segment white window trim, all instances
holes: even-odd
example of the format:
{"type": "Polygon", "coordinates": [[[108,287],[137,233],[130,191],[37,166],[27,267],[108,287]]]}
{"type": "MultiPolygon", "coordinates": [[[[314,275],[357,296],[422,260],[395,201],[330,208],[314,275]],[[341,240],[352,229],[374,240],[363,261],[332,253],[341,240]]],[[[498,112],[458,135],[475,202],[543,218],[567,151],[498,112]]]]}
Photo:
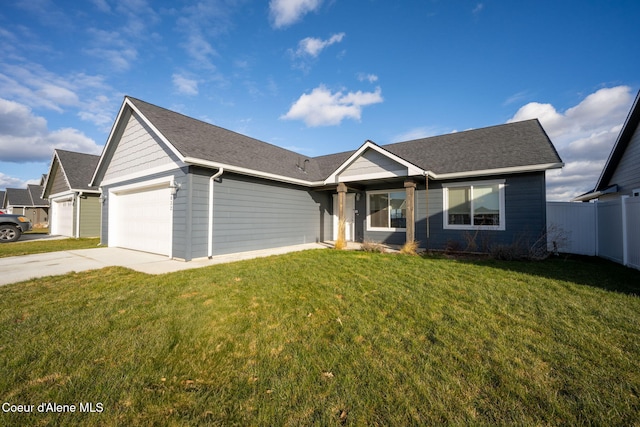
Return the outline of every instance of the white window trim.
{"type": "Polygon", "coordinates": [[[640,188],[636,188],[638,189],[633,189],[631,193],[632,193],[632,197],[639,197],[640,195],[640,188]]]}
{"type": "MultiPolygon", "coordinates": [[[[460,230],[489,230],[504,231],[506,228],[505,201],[505,179],[499,180],[476,181],[468,182],[460,182],[443,184],[443,229],[460,230]],[[482,225],[450,224],[448,222],[449,217],[448,210],[449,209],[448,202],[449,199],[448,194],[448,188],[465,187],[484,186],[488,185],[498,185],[499,193],[499,212],[500,224],[497,226],[482,225]]],[[[473,222],[473,196],[470,204],[472,204],[471,217],[473,222]]]]}
{"type": "MultiPolygon", "coordinates": [[[[385,194],[396,193],[401,192],[405,194],[405,201],[406,199],[406,189],[402,188],[400,189],[378,190],[366,192],[366,221],[367,231],[399,232],[406,231],[406,228],[379,227],[372,227],[370,221],[370,195],[381,194],[385,194]]],[[[391,211],[389,208],[389,214],[388,223],[391,224],[391,211]]]]}

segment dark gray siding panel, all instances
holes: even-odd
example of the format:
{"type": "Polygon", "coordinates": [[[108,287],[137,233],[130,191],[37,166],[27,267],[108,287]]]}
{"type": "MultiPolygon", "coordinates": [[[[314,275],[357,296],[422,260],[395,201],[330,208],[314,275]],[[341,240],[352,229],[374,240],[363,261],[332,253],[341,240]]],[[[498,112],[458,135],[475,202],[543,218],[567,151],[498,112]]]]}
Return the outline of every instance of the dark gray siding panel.
{"type": "Polygon", "coordinates": [[[232,175],[222,175],[222,182],[215,182],[214,193],[214,255],[322,241],[325,233],[321,226],[327,221],[327,206],[328,202],[326,194],[310,191],[304,188],[232,175]]]}
{"type": "MultiPolygon", "coordinates": [[[[511,244],[519,241],[525,244],[533,244],[544,232],[546,224],[546,201],[545,176],[543,172],[500,176],[492,176],[459,180],[459,182],[479,182],[486,180],[505,179],[505,215],[506,227],[505,231],[445,230],[443,226],[443,181],[429,181],[429,191],[425,191],[425,178],[416,178],[417,185],[415,196],[415,218],[416,222],[415,237],[422,248],[441,250],[449,248],[460,250],[488,251],[495,244],[511,244]]],[[[406,231],[395,232],[369,231],[366,227],[366,191],[383,190],[397,190],[405,188],[403,181],[387,183],[367,186],[361,193],[360,201],[356,201],[356,240],[378,242],[395,245],[403,245],[406,240],[406,231]]]]}
{"type": "Polygon", "coordinates": [[[637,128],[634,133],[616,169],[611,178],[609,183],[618,185],[620,194],[615,195],[618,197],[621,195],[631,195],[633,190],[640,189],[640,128],[637,128]]]}
{"type": "MultiPolygon", "coordinates": [[[[496,244],[508,245],[518,242],[525,244],[532,244],[544,234],[546,223],[546,195],[544,172],[503,176],[486,177],[487,180],[504,178],[506,186],[505,191],[505,213],[506,229],[502,231],[478,230],[444,230],[443,225],[443,198],[442,183],[430,181],[429,190],[429,232],[428,248],[439,250],[449,248],[464,250],[486,251],[496,244]]],[[[423,188],[416,196],[419,202],[418,215],[419,220],[416,233],[416,239],[422,242],[426,241],[426,226],[423,188]]],[[[482,181],[479,179],[463,181],[482,181]]]]}

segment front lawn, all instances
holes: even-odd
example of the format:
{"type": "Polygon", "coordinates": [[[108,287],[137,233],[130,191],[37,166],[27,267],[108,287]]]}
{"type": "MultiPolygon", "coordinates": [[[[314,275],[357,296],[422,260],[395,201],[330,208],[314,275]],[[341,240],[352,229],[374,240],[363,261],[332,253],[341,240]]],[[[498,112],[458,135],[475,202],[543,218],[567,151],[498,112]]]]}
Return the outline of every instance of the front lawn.
{"type": "Polygon", "coordinates": [[[26,241],[21,241],[9,243],[4,243],[0,244],[0,257],[18,256],[48,252],[94,248],[98,246],[100,242],[99,238],[69,238],[65,239],[42,240],[26,241]]]}
{"type": "Polygon", "coordinates": [[[457,260],[328,250],[314,250],[152,277],[119,267],[48,278],[0,287],[0,394],[3,403],[34,405],[34,414],[0,412],[0,425],[430,425],[439,424],[508,425],[638,425],[640,421],[640,298],[640,272],[596,259],[556,259],[538,263],[457,260]],[[59,410],[77,409],[74,413],[37,412],[39,403],[55,403],[59,410]]]}

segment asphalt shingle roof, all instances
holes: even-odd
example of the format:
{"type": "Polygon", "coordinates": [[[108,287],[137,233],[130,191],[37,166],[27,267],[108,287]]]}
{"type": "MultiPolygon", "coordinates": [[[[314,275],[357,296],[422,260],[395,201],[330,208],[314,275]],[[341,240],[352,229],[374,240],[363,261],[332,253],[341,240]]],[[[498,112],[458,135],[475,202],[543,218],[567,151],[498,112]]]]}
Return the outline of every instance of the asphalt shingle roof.
{"type": "Polygon", "coordinates": [[[99,160],[100,156],[56,149],[57,155],[63,170],[69,182],[71,189],[80,190],[97,190],[97,187],[89,185],[99,160]]]}
{"type": "Polygon", "coordinates": [[[560,157],[539,122],[535,119],[478,129],[381,146],[386,150],[424,169],[440,174],[497,169],[533,165],[560,163],[560,157]]]}
{"type": "MultiPolygon", "coordinates": [[[[326,179],[357,150],[311,158],[189,117],[134,98],[127,97],[136,107],[183,156],[309,181],[320,181],[326,179]],[[298,166],[306,166],[304,173],[298,166]]],[[[561,159],[538,120],[536,119],[386,145],[380,147],[423,169],[439,174],[455,173],[561,163],[561,159]]]]}
{"type": "Polygon", "coordinates": [[[25,189],[6,188],[6,206],[36,207],[37,206],[49,206],[48,201],[41,199],[40,196],[42,193],[42,186],[31,184],[25,189]]]}
{"type": "Polygon", "coordinates": [[[246,168],[253,170],[309,181],[321,179],[319,170],[315,163],[311,161],[304,165],[304,160],[309,157],[234,132],[145,102],[134,98],[128,98],[141,112],[183,156],[246,168]],[[305,167],[304,172],[298,166],[305,167]]]}

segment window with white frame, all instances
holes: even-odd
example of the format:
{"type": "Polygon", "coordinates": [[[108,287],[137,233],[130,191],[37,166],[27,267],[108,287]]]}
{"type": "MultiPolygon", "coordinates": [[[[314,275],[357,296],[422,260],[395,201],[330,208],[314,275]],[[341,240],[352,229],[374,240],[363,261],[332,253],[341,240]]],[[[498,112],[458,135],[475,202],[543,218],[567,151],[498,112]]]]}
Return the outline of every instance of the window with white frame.
{"type": "Polygon", "coordinates": [[[633,190],[632,191],[632,197],[640,197],[640,189],[635,189],[633,190]]]}
{"type": "Polygon", "coordinates": [[[367,229],[375,231],[401,231],[406,229],[406,192],[403,190],[386,191],[375,191],[367,193],[367,229]]]}
{"type": "Polygon", "coordinates": [[[504,180],[443,184],[444,229],[480,229],[505,230],[504,180]]]}

